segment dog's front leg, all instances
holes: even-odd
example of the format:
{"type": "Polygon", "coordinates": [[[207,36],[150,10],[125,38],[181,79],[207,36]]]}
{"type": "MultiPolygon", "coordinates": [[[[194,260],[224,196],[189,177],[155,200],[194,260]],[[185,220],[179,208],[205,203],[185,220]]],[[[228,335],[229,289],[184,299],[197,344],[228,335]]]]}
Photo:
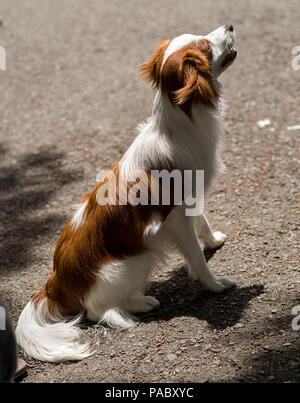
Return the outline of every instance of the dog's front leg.
{"type": "Polygon", "coordinates": [[[194,226],[194,217],[185,216],[185,209],[179,206],[169,215],[168,224],[173,239],[174,239],[188,266],[188,271],[191,278],[199,280],[205,288],[213,292],[219,293],[234,286],[234,282],[225,276],[215,276],[208,268],[205,257],[198,241],[194,226]]]}
{"type": "Polygon", "coordinates": [[[227,238],[225,234],[219,231],[213,232],[207,219],[203,213],[202,215],[194,217],[194,224],[196,233],[200,240],[201,246],[205,249],[216,249],[222,246],[227,238]]]}

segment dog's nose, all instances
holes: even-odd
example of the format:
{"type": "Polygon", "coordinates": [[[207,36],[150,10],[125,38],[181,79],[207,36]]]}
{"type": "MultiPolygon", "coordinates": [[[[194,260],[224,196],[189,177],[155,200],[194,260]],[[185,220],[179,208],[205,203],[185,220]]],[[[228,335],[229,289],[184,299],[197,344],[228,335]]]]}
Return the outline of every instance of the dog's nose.
{"type": "Polygon", "coordinates": [[[231,24],[226,24],[225,27],[225,31],[233,32],[234,30],[233,25],[231,24]]]}

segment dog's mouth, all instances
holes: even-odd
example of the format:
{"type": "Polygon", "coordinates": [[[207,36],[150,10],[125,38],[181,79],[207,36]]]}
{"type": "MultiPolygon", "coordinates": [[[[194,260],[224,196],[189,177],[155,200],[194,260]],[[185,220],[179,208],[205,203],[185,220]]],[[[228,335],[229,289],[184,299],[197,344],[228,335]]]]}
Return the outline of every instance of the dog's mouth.
{"type": "Polygon", "coordinates": [[[226,67],[232,63],[235,59],[237,55],[238,51],[231,47],[224,57],[223,61],[221,65],[222,68],[226,67]]]}

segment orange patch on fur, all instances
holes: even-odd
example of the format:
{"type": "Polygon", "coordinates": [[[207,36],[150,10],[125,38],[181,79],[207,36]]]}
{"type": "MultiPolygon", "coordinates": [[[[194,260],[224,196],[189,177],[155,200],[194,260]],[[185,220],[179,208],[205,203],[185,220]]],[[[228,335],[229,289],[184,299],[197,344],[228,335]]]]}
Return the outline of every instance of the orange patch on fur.
{"type": "Polygon", "coordinates": [[[156,88],[158,88],[160,83],[160,73],[163,60],[164,56],[164,54],[171,41],[166,39],[161,42],[161,43],[155,51],[151,59],[141,64],[140,69],[143,78],[148,82],[152,83],[152,85],[156,88]]]}
{"type": "MultiPolygon", "coordinates": [[[[50,312],[55,310],[64,315],[72,315],[85,311],[82,303],[86,295],[97,278],[102,266],[123,258],[139,254],[146,250],[143,240],[143,234],[151,219],[153,212],[160,214],[163,221],[174,206],[150,206],[151,194],[149,193],[149,205],[120,205],[117,198],[117,205],[99,205],[97,201],[97,191],[105,183],[105,179],[96,186],[92,192],[86,196],[86,205],[84,214],[85,218],[78,228],[74,228],[69,221],[57,244],[54,255],[53,272],[45,285],[45,289],[36,294],[32,300],[36,304],[46,297],[50,312]]],[[[117,191],[118,192],[119,169],[117,164],[112,171],[117,177],[117,191]]],[[[133,184],[129,184],[127,188],[128,192],[133,184]]]]}

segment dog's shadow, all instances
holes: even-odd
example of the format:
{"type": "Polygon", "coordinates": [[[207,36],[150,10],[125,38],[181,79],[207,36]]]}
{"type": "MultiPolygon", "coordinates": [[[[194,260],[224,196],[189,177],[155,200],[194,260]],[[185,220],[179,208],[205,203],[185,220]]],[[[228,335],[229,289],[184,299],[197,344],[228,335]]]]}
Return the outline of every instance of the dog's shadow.
{"type": "Polygon", "coordinates": [[[247,307],[250,300],[260,295],[264,289],[262,285],[254,285],[240,288],[235,287],[221,294],[215,294],[205,290],[199,282],[190,280],[188,277],[185,269],[183,267],[174,270],[170,278],[162,281],[152,281],[146,294],[153,296],[160,301],[160,307],[148,313],[136,315],[141,322],[148,322],[162,320],[168,320],[178,317],[194,317],[202,321],[206,321],[213,329],[223,329],[234,326],[240,320],[244,310],[247,307]]]}
{"type": "MultiPolygon", "coordinates": [[[[158,299],[160,303],[160,307],[148,313],[136,315],[141,322],[148,322],[162,320],[168,320],[178,317],[194,317],[202,321],[206,321],[213,329],[223,329],[234,326],[240,320],[244,310],[247,307],[250,300],[258,296],[264,292],[263,286],[259,284],[241,288],[235,287],[221,294],[215,294],[205,290],[198,281],[192,281],[188,276],[185,267],[181,267],[173,270],[171,275],[168,279],[160,281],[155,280],[151,282],[146,294],[151,295],[158,299]]],[[[205,251],[206,260],[209,260],[216,251],[205,251]]]]}
{"type": "MultiPolygon", "coordinates": [[[[233,326],[238,323],[242,316],[244,309],[247,307],[250,300],[258,296],[264,292],[264,287],[259,284],[241,288],[235,287],[221,294],[214,294],[204,289],[198,281],[194,281],[189,278],[184,267],[174,268],[169,279],[163,280],[152,280],[149,285],[146,295],[150,295],[159,300],[160,306],[156,309],[147,313],[137,314],[133,316],[141,323],[148,323],[162,320],[167,321],[179,317],[193,317],[208,323],[211,328],[220,330],[233,326]]],[[[94,324],[85,317],[81,324],[82,329],[88,327],[94,324]]],[[[217,250],[208,250],[204,252],[208,262],[217,250]]]]}

